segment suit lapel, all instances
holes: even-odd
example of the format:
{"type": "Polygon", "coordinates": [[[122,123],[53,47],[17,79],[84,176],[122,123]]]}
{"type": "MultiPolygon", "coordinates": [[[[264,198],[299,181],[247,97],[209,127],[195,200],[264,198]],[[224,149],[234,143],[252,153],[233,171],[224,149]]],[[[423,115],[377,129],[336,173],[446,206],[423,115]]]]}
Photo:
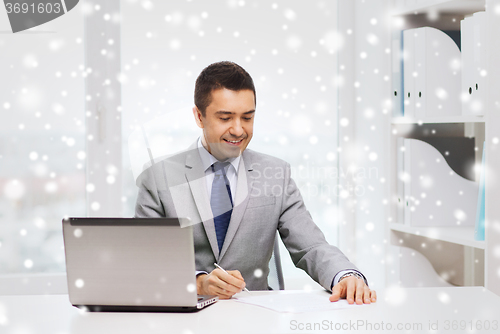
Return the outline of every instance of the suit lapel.
{"type": "Polygon", "coordinates": [[[206,185],[205,173],[202,166],[202,162],[197,147],[197,143],[193,144],[189,150],[186,159],[186,169],[185,176],[188,183],[195,203],[197,208],[209,242],[215,258],[219,258],[219,252],[216,235],[213,217],[208,196],[208,191],[206,185]]]}
{"type": "Polygon", "coordinates": [[[239,165],[235,201],[233,211],[222,249],[218,261],[221,260],[233,239],[244,215],[252,189],[252,185],[253,179],[251,171],[253,170],[251,160],[244,150],[239,165]]]}

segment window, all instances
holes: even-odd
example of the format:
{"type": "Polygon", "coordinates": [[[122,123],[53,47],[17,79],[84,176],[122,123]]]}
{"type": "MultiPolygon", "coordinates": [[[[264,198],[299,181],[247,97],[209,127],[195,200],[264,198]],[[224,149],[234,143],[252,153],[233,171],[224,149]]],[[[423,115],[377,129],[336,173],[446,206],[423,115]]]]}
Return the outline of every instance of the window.
{"type": "MultiPolygon", "coordinates": [[[[78,10],[73,10],[53,21],[18,34],[0,33],[0,77],[0,110],[1,114],[0,131],[0,187],[2,194],[0,205],[0,273],[21,273],[64,272],[65,264],[61,226],[61,219],[66,215],[85,216],[85,173],[86,169],[84,99],[84,71],[83,14],[78,10]]],[[[3,33],[11,30],[6,14],[2,11],[0,19],[0,29],[3,33]]]]}

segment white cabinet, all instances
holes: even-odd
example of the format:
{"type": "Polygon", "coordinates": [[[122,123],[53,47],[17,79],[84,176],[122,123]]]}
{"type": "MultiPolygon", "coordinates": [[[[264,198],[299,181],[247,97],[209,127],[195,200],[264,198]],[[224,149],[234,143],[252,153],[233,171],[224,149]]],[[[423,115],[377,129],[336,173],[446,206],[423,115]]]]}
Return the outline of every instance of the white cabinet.
{"type": "MultiPolygon", "coordinates": [[[[408,246],[422,252],[434,266],[443,266],[442,276],[456,275],[449,280],[458,285],[484,285],[496,294],[500,294],[500,258],[498,249],[500,244],[500,207],[494,199],[500,198],[500,181],[498,173],[500,166],[500,104],[497,93],[500,89],[500,67],[496,66],[495,61],[500,58],[500,43],[494,33],[500,31],[500,0],[472,1],[457,0],[453,1],[393,1],[391,19],[398,24],[391,25],[391,35],[398,30],[428,26],[443,30],[460,30],[460,21],[478,11],[484,11],[486,6],[485,25],[486,29],[481,29],[482,39],[486,44],[487,52],[485,84],[487,88],[484,99],[484,116],[447,116],[433,117],[427,113],[421,119],[391,118],[387,157],[390,164],[390,176],[389,189],[392,203],[386,229],[388,234],[386,278],[388,284],[398,283],[403,275],[399,271],[400,246],[408,246]],[[486,241],[474,241],[474,229],[465,227],[444,227],[438,228],[405,226],[398,217],[397,141],[397,137],[416,138],[435,135],[475,137],[476,149],[476,163],[480,164],[483,141],[486,146],[486,241]]],[[[392,98],[394,92],[388,91],[388,99],[392,98]]]]}

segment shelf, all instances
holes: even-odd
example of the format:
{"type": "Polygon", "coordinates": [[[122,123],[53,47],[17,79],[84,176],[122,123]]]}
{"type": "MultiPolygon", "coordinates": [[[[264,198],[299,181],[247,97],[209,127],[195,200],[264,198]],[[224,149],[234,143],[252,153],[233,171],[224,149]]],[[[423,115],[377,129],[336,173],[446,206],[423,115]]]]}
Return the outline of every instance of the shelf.
{"type": "Polygon", "coordinates": [[[485,249],[485,241],[478,241],[474,239],[474,227],[415,227],[397,223],[390,224],[390,229],[392,230],[425,237],[437,240],[439,240],[480,249],[485,249]]]}
{"type": "Polygon", "coordinates": [[[419,124],[419,125],[423,124],[444,123],[485,123],[485,116],[444,116],[442,117],[427,117],[422,119],[418,119],[405,117],[400,117],[392,118],[391,123],[394,124],[419,124]]]}
{"type": "Polygon", "coordinates": [[[422,1],[412,6],[409,6],[405,8],[395,8],[393,12],[392,11],[392,16],[396,16],[413,15],[424,14],[428,12],[433,12],[455,14],[465,15],[466,14],[471,14],[478,11],[485,11],[485,0],[440,0],[438,1],[427,1],[422,3],[422,1]]]}

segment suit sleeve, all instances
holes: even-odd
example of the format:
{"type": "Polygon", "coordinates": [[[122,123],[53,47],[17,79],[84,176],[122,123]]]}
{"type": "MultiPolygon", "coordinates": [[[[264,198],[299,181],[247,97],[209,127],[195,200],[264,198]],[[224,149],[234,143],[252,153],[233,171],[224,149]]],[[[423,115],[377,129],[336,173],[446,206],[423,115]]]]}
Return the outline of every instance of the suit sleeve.
{"type": "Polygon", "coordinates": [[[310,214],[307,210],[305,206],[299,190],[290,175],[290,167],[288,163],[285,168],[283,183],[283,191],[281,209],[281,213],[278,226],[279,233],[296,267],[300,268],[307,272],[309,276],[321,285],[327,290],[331,290],[333,280],[337,273],[343,270],[353,269],[358,270],[338,248],[328,243],[318,226],[314,223],[310,214]]]}
{"type": "Polygon", "coordinates": [[[160,198],[158,190],[158,169],[156,164],[143,171],[137,180],[138,191],[138,195],[135,208],[135,218],[149,218],[166,217],[166,213],[160,198]]]}

